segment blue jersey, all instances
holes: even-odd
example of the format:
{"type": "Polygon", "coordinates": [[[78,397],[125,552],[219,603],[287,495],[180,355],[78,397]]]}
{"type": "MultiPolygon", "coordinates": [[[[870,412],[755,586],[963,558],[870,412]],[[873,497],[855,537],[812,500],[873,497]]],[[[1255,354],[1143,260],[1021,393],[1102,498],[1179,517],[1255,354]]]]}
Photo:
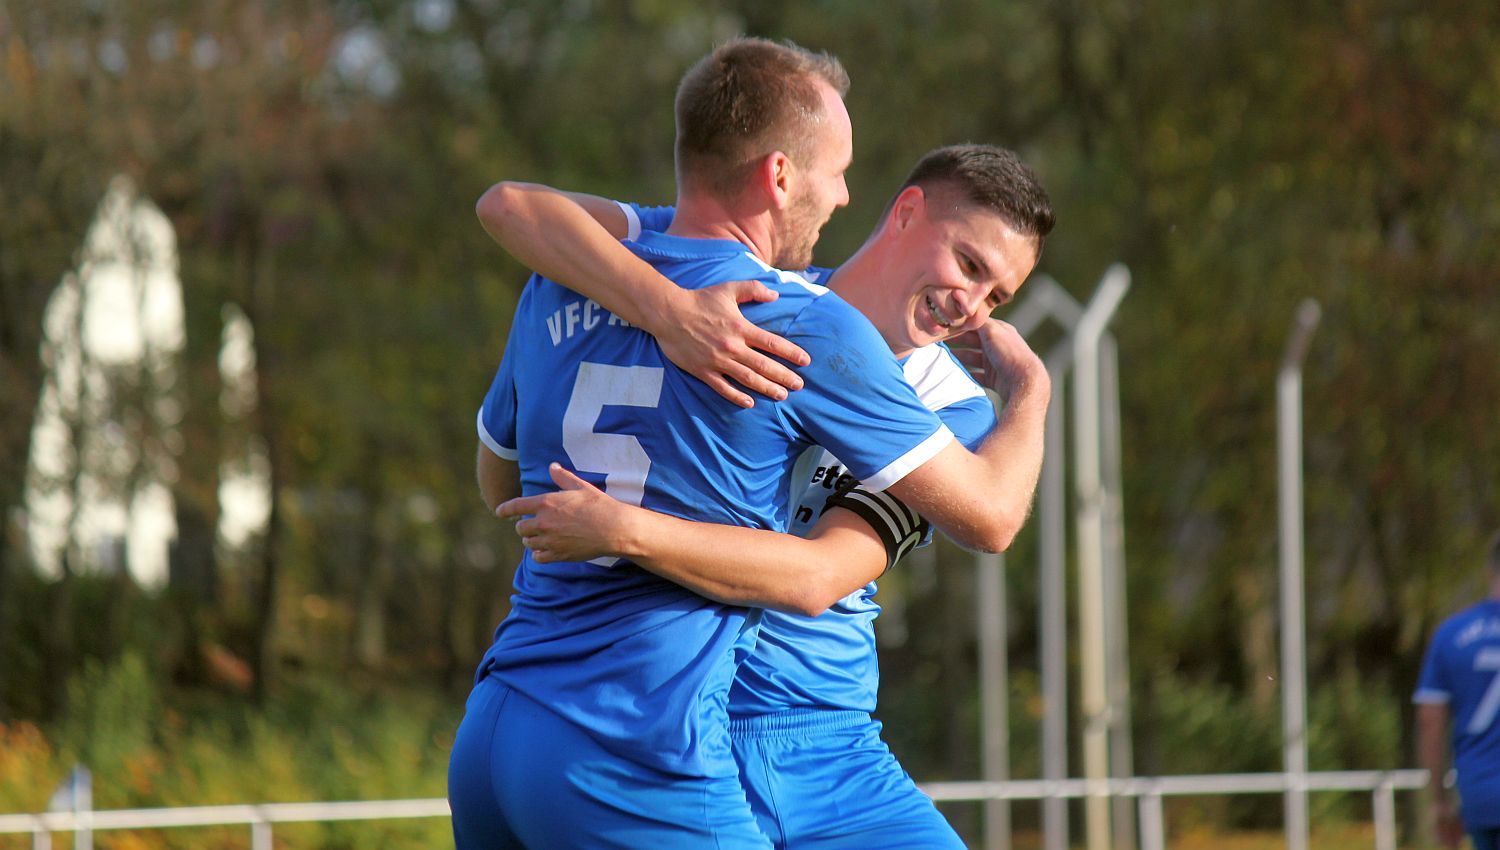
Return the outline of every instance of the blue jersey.
{"type": "MultiPolygon", "coordinates": [[[[878,490],[896,481],[944,448],[953,435],[918,399],[877,330],[842,299],[796,274],[772,270],[738,242],[681,238],[649,231],[627,245],[666,276],[691,289],[730,280],[757,279],[780,294],[774,303],[745,305],[746,318],[802,346],[813,360],[802,372],[807,387],[779,403],[761,400],[751,409],[741,409],[666,361],[654,339],[591,301],[551,281],[533,276],[520,298],[502,363],[479,415],[480,437],[492,451],[519,462],[523,494],[553,491],[546,465],[556,460],[621,500],[688,519],[783,531],[789,523],[791,467],[808,446],[826,445],[878,490]]],[[[736,769],[728,750],[726,702],[735,667],[752,645],[757,617],[748,609],[717,604],[627,563],[535,563],[527,554],[517,569],[511,613],[499,627],[477,675],[490,675],[587,730],[613,753],[684,775],[732,775],[736,769]]]]}
{"type": "MultiPolygon", "coordinates": [[[[874,623],[881,609],[875,601],[876,583],[871,582],[815,617],[765,610],[754,651],[738,671],[730,696],[730,715],[741,717],[798,708],[842,709],[871,712],[875,707],[879,682],[874,623]]],[[[799,465],[797,480],[801,489],[790,530],[804,537],[822,514],[831,497],[844,493],[839,505],[857,511],[882,536],[893,563],[926,537],[928,528],[918,515],[890,495],[853,487],[855,478],[833,452],[820,449],[799,465]]],[[[920,348],[903,361],[903,374],[926,406],[935,411],[964,444],[973,447],[996,425],[996,415],[991,400],[944,345],[936,344],[920,348]]]]}
{"type": "Polygon", "coordinates": [[[1436,631],[1427,651],[1414,699],[1417,704],[1448,704],[1451,710],[1454,760],[1464,820],[1472,828],[1500,827],[1500,635],[1500,599],[1481,602],[1445,620],[1436,631]]]}

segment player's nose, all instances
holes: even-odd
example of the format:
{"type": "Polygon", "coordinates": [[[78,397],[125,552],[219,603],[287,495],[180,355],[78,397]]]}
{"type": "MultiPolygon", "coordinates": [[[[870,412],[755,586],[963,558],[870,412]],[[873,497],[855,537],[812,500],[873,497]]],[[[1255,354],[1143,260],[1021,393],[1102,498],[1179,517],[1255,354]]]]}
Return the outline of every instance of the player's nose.
{"type": "Polygon", "coordinates": [[[953,303],[963,322],[970,323],[977,317],[984,317],[988,315],[985,299],[983,293],[975,291],[973,287],[959,287],[953,291],[953,303]]]}

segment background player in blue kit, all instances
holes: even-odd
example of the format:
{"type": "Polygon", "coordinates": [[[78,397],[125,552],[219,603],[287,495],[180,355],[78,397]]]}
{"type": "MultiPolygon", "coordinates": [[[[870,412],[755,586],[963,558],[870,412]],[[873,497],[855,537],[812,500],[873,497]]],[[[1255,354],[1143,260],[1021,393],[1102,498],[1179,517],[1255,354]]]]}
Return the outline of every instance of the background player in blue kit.
{"type": "MultiPolygon", "coordinates": [[[[808,386],[779,404],[742,409],[667,362],[655,340],[597,303],[537,276],[522,293],[504,359],[481,412],[480,472],[487,500],[502,495],[517,472],[525,495],[553,490],[547,463],[557,457],[617,498],[682,517],[781,530],[789,521],[788,485],[794,461],[808,446],[825,445],[875,490],[888,487],[961,541],[987,548],[1005,547],[1025,516],[993,510],[1013,475],[1015,433],[996,431],[970,454],[917,398],[877,330],[838,295],[773,265],[805,266],[820,226],[847,199],[842,178],[852,147],[839,67],[831,59],[763,41],[739,40],[722,47],[687,74],[678,96],[679,207],[669,232],[644,234],[630,249],[684,288],[753,278],[778,293],[776,302],[747,306],[746,316],[808,351],[808,386]]],[[[745,799],[728,741],[726,701],[735,667],[754,642],[758,611],[715,603],[627,563],[543,563],[526,556],[517,571],[512,609],[480,667],[449,767],[455,838],[461,847],[769,847],[745,799]]],[[[1039,439],[1047,396],[1045,373],[1032,355],[1024,369],[1032,392],[1014,424],[1039,439]]],[[[1028,238],[1006,230],[985,245],[990,252],[1035,257],[1028,238]]],[[[916,319],[926,327],[950,320],[946,303],[916,319]]],[[[995,332],[991,349],[1017,342],[995,332]]]]}
{"type": "Polygon", "coordinates": [[[1434,810],[1445,845],[1458,846],[1457,830],[1450,828],[1455,819],[1454,805],[1442,783],[1448,764],[1448,723],[1453,720],[1451,742],[1463,823],[1473,840],[1476,850],[1500,850],[1500,617],[1500,532],[1490,540],[1486,567],[1490,590],[1487,598],[1445,620],[1436,631],[1427,650],[1414,700],[1418,712],[1419,754],[1423,767],[1430,771],[1434,810]]]}
{"type": "MultiPolygon", "coordinates": [[[[625,506],[559,468],[552,475],[565,492],[519,499],[501,507],[500,516],[536,515],[517,524],[538,561],[618,554],[717,600],[768,606],[754,651],[739,671],[730,696],[731,738],[753,809],[777,848],[963,847],[962,842],[891,756],[872,718],[878,681],[873,621],[878,612],[873,579],[924,535],[926,525],[897,498],[860,489],[831,452],[813,451],[799,467],[792,532],[813,538],[799,552],[783,535],[695,523],[625,506]],[[814,521],[831,508],[852,511],[868,522],[867,537],[883,542],[878,558],[822,541],[814,521]]],[[[968,145],[935,150],[921,159],[863,249],[838,271],[807,270],[864,311],[896,354],[917,394],[965,442],[977,442],[996,422],[994,407],[940,340],[977,327],[1002,325],[985,318],[992,306],[1015,292],[968,270],[965,260],[1002,263],[976,242],[987,226],[1033,232],[1035,249],[1018,276],[1024,279],[1051,224],[1051,211],[1036,180],[1011,152],[992,147],[968,145]],[[959,292],[966,294],[966,311],[925,333],[909,319],[930,300],[948,307],[959,292]]],[[[564,218],[554,215],[560,196],[535,188],[507,201],[508,214],[481,204],[481,216],[500,242],[542,262],[541,268],[587,253],[564,218]]],[[[619,237],[666,226],[671,210],[623,207],[623,215],[602,199],[573,195],[619,237]]],[[[607,279],[574,284],[603,295],[618,283],[607,279]]],[[[1032,494],[1029,486],[1008,496],[1023,511],[1032,494]]],[[[1015,390],[998,374],[985,375],[1004,396],[1015,390]]]]}

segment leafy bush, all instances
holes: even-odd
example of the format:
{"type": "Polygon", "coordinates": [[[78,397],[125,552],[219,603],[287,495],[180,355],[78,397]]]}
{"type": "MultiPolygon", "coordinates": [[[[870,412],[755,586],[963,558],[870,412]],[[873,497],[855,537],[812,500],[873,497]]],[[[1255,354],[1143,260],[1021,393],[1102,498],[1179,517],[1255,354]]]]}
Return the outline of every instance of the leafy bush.
{"type": "MultiPolygon", "coordinates": [[[[50,732],[31,724],[0,725],[0,811],[42,811],[52,789],[75,761],[89,765],[94,777],[94,805],[99,809],[250,803],[445,797],[447,760],[462,705],[445,695],[425,692],[355,693],[346,682],[310,681],[263,710],[235,697],[199,694],[175,708],[162,707],[148,668],[137,655],[126,653],[114,664],[89,663],[69,686],[71,708],[50,732]]],[[[278,847],[331,849],[364,847],[423,848],[451,843],[450,825],[444,817],[413,820],[284,825],[274,828],[278,847]]],[[[248,827],[96,832],[96,845],[121,850],[250,846],[248,827]]]]}

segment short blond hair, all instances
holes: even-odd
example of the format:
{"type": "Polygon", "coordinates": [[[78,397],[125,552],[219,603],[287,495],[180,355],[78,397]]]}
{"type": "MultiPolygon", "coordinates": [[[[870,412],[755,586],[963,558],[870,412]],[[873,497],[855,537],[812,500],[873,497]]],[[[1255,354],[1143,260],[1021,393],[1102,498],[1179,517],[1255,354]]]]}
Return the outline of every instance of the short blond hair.
{"type": "Polygon", "coordinates": [[[721,44],[687,71],[679,85],[675,100],[676,130],[675,156],[679,182],[689,182],[726,201],[737,196],[755,162],[775,151],[782,151],[797,164],[802,166],[813,151],[816,134],[823,131],[824,108],[816,83],[821,80],[843,96],[849,87],[849,77],[837,59],[824,52],[812,52],[789,41],[780,43],[760,38],[740,37],[721,44]]]}

